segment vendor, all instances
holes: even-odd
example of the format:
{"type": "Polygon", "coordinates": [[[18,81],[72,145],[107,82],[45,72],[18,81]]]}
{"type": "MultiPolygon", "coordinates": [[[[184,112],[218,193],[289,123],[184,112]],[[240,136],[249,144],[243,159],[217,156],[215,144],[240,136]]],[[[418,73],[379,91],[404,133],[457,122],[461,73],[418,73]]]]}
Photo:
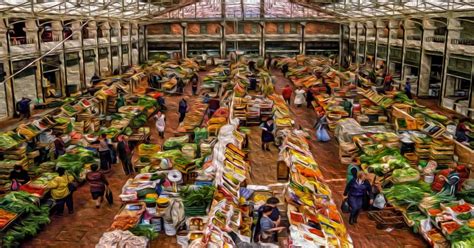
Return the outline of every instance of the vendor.
{"type": "Polygon", "coordinates": [[[20,165],[15,165],[13,170],[10,173],[9,179],[12,181],[11,186],[11,190],[16,191],[17,189],[18,191],[20,186],[25,184],[29,182],[30,180],[30,178],[27,171],[23,169],[24,168],[20,165]]]}
{"type": "Polygon", "coordinates": [[[455,195],[457,191],[457,187],[461,179],[459,173],[455,170],[454,169],[450,171],[447,177],[446,177],[442,175],[439,176],[441,179],[445,181],[445,183],[441,192],[453,196],[455,195]]]}
{"type": "Polygon", "coordinates": [[[95,72],[94,74],[91,78],[90,82],[92,86],[94,86],[101,81],[101,79],[95,72]]]}
{"type": "Polygon", "coordinates": [[[60,156],[65,154],[66,152],[65,146],[66,148],[66,146],[60,135],[60,134],[57,133],[54,142],[55,151],[54,152],[55,159],[56,159],[60,156]]]}
{"type": "Polygon", "coordinates": [[[455,136],[457,141],[460,142],[469,142],[469,138],[467,134],[470,132],[470,129],[467,127],[466,122],[469,122],[469,119],[465,118],[461,120],[460,120],[456,127],[456,131],[455,136]]]}
{"type": "Polygon", "coordinates": [[[260,229],[259,240],[261,242],[269,243],[273,241],[273,239],[274,235],[280,232],[286,228],[284,227],[277,227],[270,217],[272,214],[274,208],[270,206],[267,205],[263,207],[262,212],[262,217],[259,222],[260,229]]]}

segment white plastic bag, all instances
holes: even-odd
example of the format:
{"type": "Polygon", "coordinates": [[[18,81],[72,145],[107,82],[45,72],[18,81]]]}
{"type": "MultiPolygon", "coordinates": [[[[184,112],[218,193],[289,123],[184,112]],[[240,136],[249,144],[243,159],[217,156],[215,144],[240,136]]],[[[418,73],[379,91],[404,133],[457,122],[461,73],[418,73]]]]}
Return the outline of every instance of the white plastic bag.
{"type": "Polygon", "coordinates": [[[383,209],[386,205],[386,201],[384,195],[381,193],[379,193],[375,198],[373,204],[373,206],[379,209],[383,209]]]}

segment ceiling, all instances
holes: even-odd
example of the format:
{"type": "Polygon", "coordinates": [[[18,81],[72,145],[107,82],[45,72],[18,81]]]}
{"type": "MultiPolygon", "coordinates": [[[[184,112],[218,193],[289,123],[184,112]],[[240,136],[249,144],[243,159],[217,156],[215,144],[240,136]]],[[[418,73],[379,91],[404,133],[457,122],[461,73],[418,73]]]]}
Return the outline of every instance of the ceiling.
{"type": "Polygon", "coordinates": [[[417,15],[421,14],[464,11],[474,10],[474,0],[109,0],[64,0],[60,1],[54,0],[0,0],[0,13],[7,17],[16,17],[20,14],[37,16],[58,15],[64,17],[71,17],[75,16],[97,18],[115,18],[129,20],[148,21],[156,19],[165,20],[196,18],[203,19],[216,18],[237,19],[289,18],[328,19],[335,21],[344,21],[360,19],[371,19],[375,17],[417,15]]]}

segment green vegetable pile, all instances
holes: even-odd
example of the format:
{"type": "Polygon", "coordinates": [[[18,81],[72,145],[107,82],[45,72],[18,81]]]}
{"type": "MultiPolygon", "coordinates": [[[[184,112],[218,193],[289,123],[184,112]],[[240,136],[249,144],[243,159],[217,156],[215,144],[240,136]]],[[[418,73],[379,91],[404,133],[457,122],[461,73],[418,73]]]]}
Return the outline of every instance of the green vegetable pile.
{"type": "Polygon", "coordinates": [[[184,144],[189,142],[189,138],[186,134],[186,136],[174,137],[172,137],[168,139],[164,142],[163,147],[164,150],[181,149],[184,144]]]}
{"type": "Polygon", "coordinates": [[[474,247],[474,229],[466,225],[463,225],[458,229],[454,231],[454,232],[447,236],[447,238],[451,243],[451,247],[454,248],[463,248],[474,247]]]}
{"type": "Polygon", "coordinates": [[[142,106],[146,108],[145,109],[153,108],[158,106],[157,102],[154,98],[147,96],[140,96],[137,103],[138,106],[142,106]]]}
{"type": "Polygon", "coordinates": [[[148,238],[149,240],[153,240],[157,238],[158,236],[158,234],[154,229],[153,225],[140,224],[128,230],[131,232],[135,235],[138,236],[144,236],[148,238]]]}
{"type": "Polygon", "coordinates": [[[13,191],[3,196],[0,200],[0,208],[4,209],[11,212],[19,214],[22,213],[26,214],[34,212],[39,210],[39,207],[37,206],[38,198],[34,196],[29,193],[22,191],[13,191]]]}
{"type": "Polygon", "coordinates": [[[146,124],[147,120],[148,119],[146,114],[144,113],[142,113],[132,119],[130,122],[130,127],[133,128],[138,128],[146,124]]]}
{"type": "Polygon", "coordinates": [[[420,173],[417,170],[410,167],[406,168],[400,169],[395,169],[392,174],[392,181],[398,183],[413,181],[418,181],[420,177],[420,173]]]}
{"type": "Polygon", "coordinates": [[[413,206],[417,206],[423,199],[424,197],[429,195],[432,192],[429,184],[422,182],[412,182],[408,183],[400,184],[393,185],[393,187],[383,190],[384,195],[390,203],[399,206],[407,206],[408,209],[413,206]]]}
{"type": "Polygon", "coordinates": [[[22,240],[26,238],[35,236],[44,224],[50,223],[49,215],[50,209],[48,206],[44,206],[40,207],[37,207],[37,209],[30,213],[27,217],[23,219],[18,223],[14,225],[10,228],[8,230],[5,234],[3,238],[3,247],[19,247],[22,240]]]}
{"type": "Polygon", "coordinates": [[[414,232],[417,233],[420,231],[421,221],[427,219],[427,216],[419,211],[414,211],[416,212],[411,212],[407,213],[407,218],[414,222],[413,229],[414,232]]]}
{"type": "Polygon", "coordinates": [[[207,207],[210,203],[212,201],[215,189],[215,187],[213,186],[202,186],[196,189],[193,189],[188,186],[187,186],[182,189],[179,192],[180,197],[183,199],[183,203],[185,207],[207,207]]]}
{"type": "Polygon", "coordinates": [[[0,148],[3,149],[8,149],[17,145],[18,145],[18,142],[9,135],[6,133],[0,133],[0,148]]]}

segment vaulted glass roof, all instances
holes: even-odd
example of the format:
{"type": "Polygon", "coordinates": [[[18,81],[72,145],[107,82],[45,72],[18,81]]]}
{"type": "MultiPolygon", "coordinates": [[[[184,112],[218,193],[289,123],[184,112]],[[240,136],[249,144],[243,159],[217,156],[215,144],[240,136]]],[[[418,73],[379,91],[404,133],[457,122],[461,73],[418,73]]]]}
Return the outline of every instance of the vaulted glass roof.
{"type": "Polygon", "coordinates": [[[58,0],[0,0],[0,13],[6,17],[14,17],[19,13],[27,15],[31,14],[35,16],[52,15],[92,17],[132,19],[145,21],[155,19],[171,19],[208,18],[245,19],[274,18],[304,18],[327,19],[345,21],[349,19],[395,16],[434,13],[452,11],[467,11],[474,10],[474,0],[58,0]]]}
{"type": "Polygon", "coordinates": [[[356,18],[366,18],[390,16],[410,15],[435,13],[453,11],[465,11],[474,10],[474,0],[290,0],[293,2],[331,14],[337,17],[356,18]]]}

